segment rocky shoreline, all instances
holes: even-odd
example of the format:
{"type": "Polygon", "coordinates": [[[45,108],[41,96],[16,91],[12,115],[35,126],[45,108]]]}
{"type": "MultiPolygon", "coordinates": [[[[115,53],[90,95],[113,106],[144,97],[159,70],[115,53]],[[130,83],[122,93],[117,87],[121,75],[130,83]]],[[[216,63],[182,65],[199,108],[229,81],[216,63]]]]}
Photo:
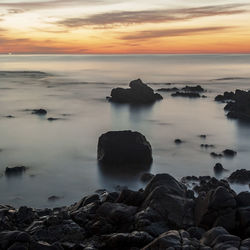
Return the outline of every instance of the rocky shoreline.
{"type": "MultiPolygon", "coordinates": [[[[158,174],[154,176],[148,174],[146,180],[150,180],[145,188],[135,191],[124,189],[118,192],[110,192],[106,190],[98,190],[93,194],[85,197],[74,205],[51,209],[37,209],[26,207],[15,208],[5,205],[0,205],[0,250],[66,250],[123,249],[142,249],[146,250],[161,249],[239,249],[243,250],[250,249],[250,192],[242,192],[237,194],[230,188],[228,180],[221,180],[207,176],[199,177],[191,176],[185,177],[178,181],[169,174],[158,174]],[[195,184],[191,190],[189,184],[195,184]]],[[[249,170],[237,170],[227,179],[231,181],[250,183],[249,170]]]]}

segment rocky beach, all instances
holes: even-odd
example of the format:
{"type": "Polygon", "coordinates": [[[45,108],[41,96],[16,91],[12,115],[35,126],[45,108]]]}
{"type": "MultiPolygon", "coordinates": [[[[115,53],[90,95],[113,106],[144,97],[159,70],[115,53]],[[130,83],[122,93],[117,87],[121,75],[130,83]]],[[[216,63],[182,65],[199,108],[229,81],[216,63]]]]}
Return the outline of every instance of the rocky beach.
{"type": "Polygon", "coordinates": [[[80,80],[84,77],[79,70],[76,78],[70,70],[65,76],[61,72],[24,71],[11,70],[0,71],[1,86],[0,105],[0,250],[108,250],[209,249],[221,250],[228,249],[250,250],[250,172],[249,165],[250,105],[249,78],[224,77],[184,81],[184,77],[171,81],[164,75],[160,82],[155,81],[145,81],[137,77],[125,81],[104,83],[98,78],[94,82],[80,80]],[[239,86],[235,87],[235,81],[240,81],[239,86]]]}

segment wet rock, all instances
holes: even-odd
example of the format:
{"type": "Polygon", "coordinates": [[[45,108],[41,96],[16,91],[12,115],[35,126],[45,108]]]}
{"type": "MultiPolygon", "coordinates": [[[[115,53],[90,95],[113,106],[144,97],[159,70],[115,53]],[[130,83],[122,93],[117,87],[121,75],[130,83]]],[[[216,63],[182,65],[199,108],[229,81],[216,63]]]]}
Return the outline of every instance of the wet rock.
{"type": "Polygon", "coordinates": [[[196,227],[191,227],[187,229],[187,231],[189,234],[191,238],[195,238],[199,240],[200,240],[205,232],[206,231],[202,228],[196,227]]]}
{"type": "Polygon", "coordinates": [[[33,109],[32,112],[32,114],[39,115],[43,116],[47,114],[47,111],[44,109],[33,109]]]}
{"type": "Polygon", "coordinates": [[[240,207],[247,207],[249,206],[250,208],[250,193],[246,191],[239,193],[236,197],[237,205],[240,207]]]}
{"type": "Polygon", "coordinates": [[[144,199],[144,197],[143,193],[139,191],[134,191],[130,190],[126,189],[128,190],[123,190],[120,194],[116,201],[118,203],[122,203],[131,206],[140,206],[144,199]]]}
{"type": "Polygon", "coordinates": [[[223,172],[225,170],[222,164],[220,163],[216,163],[216,165],[214,167],[214,172],[219,173],[223,172]]]}
{"type": "Polygon", "coordinates": [[[210,191],[206,194],[200,194],[196,202],[195,215],[196,225],[204,228],[209,229],[213,227],[221,226],[230,231],[234,230],[236,226],[236,208],[237,204],[235,198],[235,193],[221,186],[216,189],[210,191]]]}
{"type": "Polygon", "coordinates": [[[196,86],[186,86],[183,88],[182,89],[183,91],[190,92],[203,92],[206,90],[199,85],[196,86]]]}
{"type": "Polygon", "coordinates": [[[5,171],[5,175],[7,176],[11,176],[20,175],[24,173],[27,169],[27,167],[23,166],[17,166],[15,167],[6,167],[5,171]]]}
{"type": "Polygon", "coordinates": [[[233,157],[237,155],[237,152],[233,150],[229,149],[227,149],[223,151],[223,155],[227,157],[233,157]]]}
{"type": "Polygon", "coordinates": [[[157,89],[157,91],[162,92],[175,92],[180,91],[180,89],[175,87],[171,87],[173,88],[163,88],[157,89]]]}
{"type": "Polygon", "coordinates": [[[247,184],[250,183],[250,171],[245,169],[239,169],[241,170],[237,170],[231,174],[228,178],[229,181],[233,183],[247,184]]]}
{"type": "Polygon", "coordinates": [[[170,95],[173,97],[181,97],[196,98],[200,98],[201,96],[199,93],[195,92],[181,92],[177,91],[177,92],[170,95]]]}
{"type": "Polygon", "coordinates": [[[53,195],[51,196],[49,196],[48,199],[50,201],[57,201],[57,200],[61,199],[61,197],[53,195]]]}
{"type": "Polygon", "coordinates": [[[210,155],[215,158],[220,158],[224,156],[220,153],[211,152],[210,155]]]}
{"type": "Polygon", "coordinates": [[[131,81],[129,85],[130,87],[129,89],[117,88],[112,89],[111,94],[111,98],[108,100],[112,102],[123,103],[142,104],[151,103],[155,102],[155,101],[163,99],[161,95],[157,93],[154,93],[153,89],[149,87],[149,86],[145,84],[139,79],[133,81],[131,81]]]}
{"type": "Polygon", "coordinates": [[[112,131],[104,134],[99,137],[97,157],[99,162],[106,164],[131,164],[135,163],[140,164],[151,164],[152,160],[152,149],[150,144],[143,135],[138,132],[126,131],[112,131]]]}
{"type": "Polygon", "coordinates": [[[224,92],[224,94],[222,95],[218,95],[215,97],[215,101],[222,102],[227,101],[234,100],[235,96],[236,95],[232,92],[224,92]]]}
{"type": "Polygon", "coordinates": [[[143,248],[142,250],[147,250],[166,249],[184,249],[188,250],[202,249],[202,246],[198,240],[194,238],[190,238],[190,237],[189,233],[183,230],[178,231],[172,230],[167,232],[166,232],[161,235],[152,242],[143,248]]]}
{"type": "Polygon", "coordinates": [[[155,176],[153,174],[149,173],[144,173],[143,175],[142,173],[141,180],[143,182],[148,182],[155,176]]]}
{"type": "Polygon", "coordinates": [[[175,139],[175,144],[181,144],[183,141],[180,139],[175,139]]]}
{"type": "Polygon", "coordinates": [[[109,249],[131,249],[132,247],[141,248],[153,241],[153,237],[147,233],[145,232],[133,231],[135,232],[129,233],[115,233],[110,235],[106,235],[102,237],[102,239],[105,243],[105,247],[109,249]]]}
{"type": "MultiPolygon", "coordinates": [[[[140,208],[140,210],[144,210],[142,218],[148,218],[153,217],[150,215],[155,213],[154,212],[162,217],[162,221],[165,221],[167,225],[173,228],[183,228],[192,226],[194,223],[193,218],[193,214],[194,204],[193,200],[189,198],[187,189],[185,185],[178,182],[171,176],[167,174],[158,174],[150,182],[145,189],[144,193],[145,199],[140,208]],[[149,213],[147,217],[148,211],[149,213]]],[[[155,220],[151,218],[149,221],[153,222],[158,221],[157,215],[155,220]]]]}

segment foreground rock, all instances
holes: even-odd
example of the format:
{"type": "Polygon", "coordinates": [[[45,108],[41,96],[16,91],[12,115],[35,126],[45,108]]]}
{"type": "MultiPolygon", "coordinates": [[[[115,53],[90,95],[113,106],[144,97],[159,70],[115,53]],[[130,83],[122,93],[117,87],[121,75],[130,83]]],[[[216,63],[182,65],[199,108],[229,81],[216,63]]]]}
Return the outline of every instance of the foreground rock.
{"type": "Polygon", "coordinates": [[[215,99],[216,101],[227,102],[228,102],[224,109],[228,112],[226,117],[233,119],[238,119],[243,120],[250,121],[250,91],[248,91],[236,90],[235,93],[231,92],[226,92],[222,95],[217,96],[215,99]]]}
{"type": "Polygon", "coordinates": [[[230,175],[228,179],[229,181],[233,183],[248,184],[250,183],[250,171],[245,169],[239,169],[241,170],[237,170],[230,175]]]}
{"type": "Polygon", "coordinates": [[[97,157],[99,162],[106,164],[150,164],[152,161],[152,149],[150,144],[142,134],[138,132],[134,132],[127,130],[129,131],[111,131],[104,134],[99,137],[97,157]]]}
{"type": "Polygon", "coordinates": [[[130,88],[126,89],[120,88],[116,88],[112,89],[111,93],[111,97],[108,99],[112,102],[122,103],[141,104],[153,103],[154,102],[163,99],[161,95],[157,93],[154,93],[153,89],[149,87],[149,86],[145,84],[139,79],[136,80],[132,81],[131,81],[129,85],[130,88]]]}
{"type": "Polygon", "coordinates": [[[243,192],[237,195],[231,189],[227,182],[206,176],[197,177],[193,176],[183,178],[183,181],[198,182],[198,198],[194,197],[193,191],[187,189],[186,185],[178,181],[168,174],[158,174],[153,177],[144,190],[134,191],[126,189],[119,192],[110,192],[103,190],[85,197],[71,206],[51,209],[35,209],[24,207],[18,209],[8,206],[0,205],[0,250],[118,250],[142,249],[146,250],[173,249],[207,250],[211,249],[236,249],[245,250],[250,249],[250,192],[243,192]]]}

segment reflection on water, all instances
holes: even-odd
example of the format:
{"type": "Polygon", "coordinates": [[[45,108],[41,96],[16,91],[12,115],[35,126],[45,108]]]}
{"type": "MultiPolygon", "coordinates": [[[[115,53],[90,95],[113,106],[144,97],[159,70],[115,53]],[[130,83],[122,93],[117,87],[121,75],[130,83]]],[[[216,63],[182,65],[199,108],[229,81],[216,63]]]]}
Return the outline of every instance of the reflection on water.
{"type": "Polygon", "coordinates": [[[227,170],[218,178],[223,178],[239,167],[249,169],[250,135],[250,125],[227,119],[223,109],[224,105],[213,101],[214,96],[226,90],[230,91],[236,88],[249,89],[250,65],[250,56],[165,56],[45,56],[0,56],[1,70],[32,70],[48,72],[53,74],[30,73],[25,75],[0,74],[0,203],[11,204],[16,206],[27,205],[38,207],[57,206],[73,203],[94,190],[105,188],[112,189],[117,185],[127,186],[135,190],[143,186],[139,176],[144,172],[160,173],[166,172],[180,178],[186,175],[214,175],[213,166],[219,161],[227,170]],[[154,160],[152,166],[142,169],[98,166],[96,156],[98,137],[109,130],[129,130],[141,131],[152,145],[154,160]],[[199,83],[207,89],[207,99],[197,99],[173,98],[167,93],[162,93],[164,100],[148,106],[138,106],[109,103],[105,98],[115,86],[127,86],[128,82],[142,76],[145,82],[152,82],[152,88],[166,87],[165,82],[172,82],[174,86],[181,87],[189,81],[195,84],[199,83]],[[220,152],[229,147],[239,152],[234,159],[215,159],[210,156],[210,151],[220,152]],[[4,171],[7,166],[21,166],[28,166],[27,171],[18,177],[6,178],[4,171]],[[49,113],[43,118],[32,114],[26,110],[39,108],[45,108],[49,113]],[[213,149],[204,149],[199,146],[203,143],[216,145],[213,149]],[[52,202],[48,202],[48,197],[54,195],[64,198],[52,202]],[[177,137],[185,142],[179,146],[173,143],[177,137]],[[207,140],[199,138],[199,134],[207,134],[207,140]],[[50,117],[60,118],[52,122],[46,119],[50,117]],[[231,78],[226,80],[212,80],[219,78],[231,78]],[[16,118],[8,119],[9,114],[16,118]]]}

